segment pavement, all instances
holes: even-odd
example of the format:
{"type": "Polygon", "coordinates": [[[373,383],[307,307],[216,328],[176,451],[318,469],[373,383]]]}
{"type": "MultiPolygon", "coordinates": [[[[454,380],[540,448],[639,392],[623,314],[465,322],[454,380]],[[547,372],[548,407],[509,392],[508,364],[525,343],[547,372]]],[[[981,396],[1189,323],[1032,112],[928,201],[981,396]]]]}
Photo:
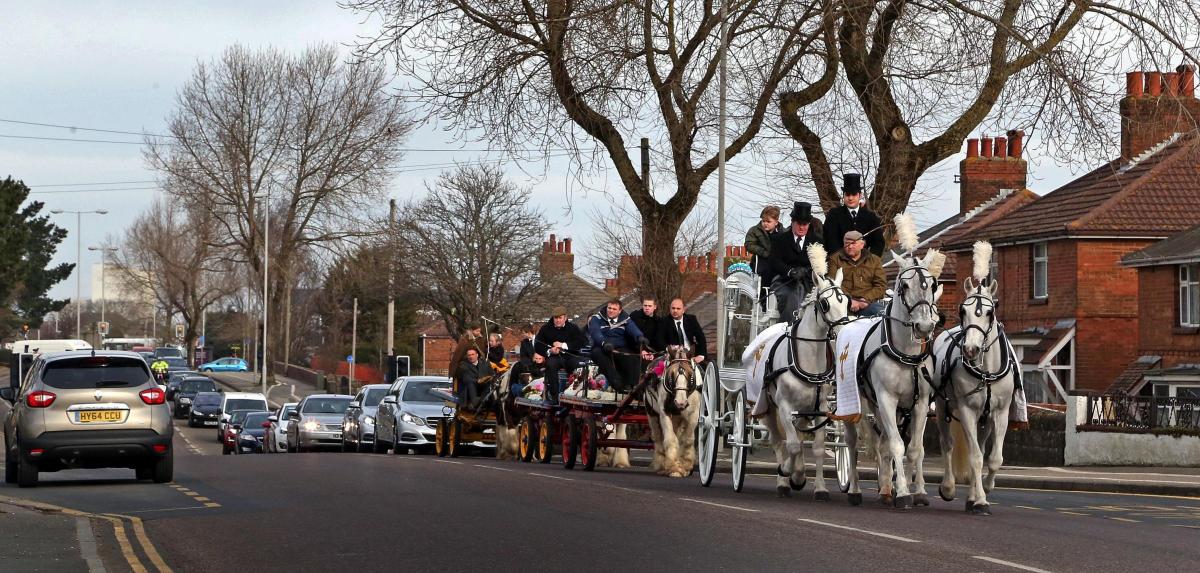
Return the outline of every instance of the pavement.
{"type": "MultiPolygon", "coordinates": [[[[317,388],[300,381],[285,376],[275,375],[274,384],[268,387],[266,396],[272,407],[276,407],[285,402],[296,402],[311,394],[322,393],[317,388]]],[[[220,384],[233,391],[244,392],[262,393],[262,387],[260,375],[250,372],[242,372],[238,373],[230,372],[223,373],[213,372],[207,374],[220,384]]]]}

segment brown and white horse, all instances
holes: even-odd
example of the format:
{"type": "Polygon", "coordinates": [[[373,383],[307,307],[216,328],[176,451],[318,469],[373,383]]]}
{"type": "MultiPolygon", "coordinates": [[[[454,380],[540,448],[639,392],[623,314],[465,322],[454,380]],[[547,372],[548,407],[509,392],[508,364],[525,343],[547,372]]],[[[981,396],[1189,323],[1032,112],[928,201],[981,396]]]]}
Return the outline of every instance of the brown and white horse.
{"type": "Polygon", "coordinates": [[[699,390],[702,386],[699,371],[684,347],[672,345],[667,348],[665,368],[661,376],[655,376],[645,388],[645,399],[650,428],[655,449],[651,468],[661,475],[673,477],[685,477],[691,473],[696,461],[695,433],[698,422],[701,397],[699,390]]]}

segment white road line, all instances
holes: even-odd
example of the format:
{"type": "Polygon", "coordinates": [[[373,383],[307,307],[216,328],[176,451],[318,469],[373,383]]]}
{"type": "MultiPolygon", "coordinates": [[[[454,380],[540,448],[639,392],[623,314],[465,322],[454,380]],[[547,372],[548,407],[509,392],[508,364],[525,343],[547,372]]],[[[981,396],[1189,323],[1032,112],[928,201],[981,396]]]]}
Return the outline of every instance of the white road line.
{"type": "Polygon", "coordinates": [[[443,463],[459,465],[466,465],[462,462],[447,460],[442,460],[438,459],[440,460],[433,460],[440,463],[443,463]]]}
{"type": "Polygon", "coordinates": [[[653,496],[654,492],[632,488],[625,487],[608,484],[598,482],[594,485],[597,485],[603,487],[641,494],[649,494],[653,496]]]}
{"type": "Polygon", "coordinates": [[[1125,522],[1132,523],[1140,523],[1140,521],[1138,520],[1131,519],[1119,517],[1109,517],[1109,519],[1125,522]]]}
{"type": "Polygon", "coordinates": [[[480,464],[472,464],[477,467],[494,470],[497,471],[512,472],[516,470],[509,469],[480,464]]]}
{"type": "Polygon", "coordinates": [[[188,506],[186,507],[165,508],[157,509],[152,509],[129,511],[124,512],[127,514],[148,513],[153,512],[179,511],[190,510],[209,509],[205,506],[188,506]]]}
{"type": "Polygon", "coordinates": [[[1015,505],[1014,507],[1030,510],[1036,510],[1040,511],[1042,509],[1040,508],[1031,506],[1019,505],[1015,505]]]}
{"type": "Polygon", "coordinates": [[[1025,571],[1028,571],[1036,573],[1050,573],[1049,571],[1042,569],[1024,565],[1004,560],[985,556],[973,556],[974,559],[982,560],[996,564],[1002,565],[1025,571]]]}
{"type": "Polygon", "coordinates": [[[913,539],[890,534],[872,531],[849,526],[809,519],[804,518],[800,518],[799,521],[814,524],[861,533],[873,536],[909,543],[920,543],[920,540],[913,539]]]}
{"type": "Polygon", "coordinates": [[[556,476],[545,474],[530,472],[528,475],[536,476],[565,481],[576,481],[572,478],[568,478],[556,476]]]}
{"type": "Polygon", "coordinates": [[[747,512],[757,512],[760,510],[746,508],[735,506],[722,504],[689,498],[680,498],[681,500],[706,505],[747,512]]]}
{"type": "Polygon", "coordinates": [[[1193,529],[1200,529],[1200,526],[1189,525],[1177,524],[1169,524],[1169,526],[1174,527],[1186,528],[1193,529]]]}
{"type": "Polygon", "coordinates": [[[80,547],[80,554],[87,564],[89,573],[106,573],[106,570],[98,554],[97,547],[97,542],[95,538],[90,519],[86,517],[76,517],[76,532],[80,547]]]}

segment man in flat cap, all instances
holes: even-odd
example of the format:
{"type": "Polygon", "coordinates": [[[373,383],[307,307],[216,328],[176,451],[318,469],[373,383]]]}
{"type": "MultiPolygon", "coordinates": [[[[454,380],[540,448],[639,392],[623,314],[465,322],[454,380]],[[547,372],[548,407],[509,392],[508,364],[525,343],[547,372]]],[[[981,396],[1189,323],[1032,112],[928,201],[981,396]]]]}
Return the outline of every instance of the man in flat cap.
{"type": "Polygon", "coordinates": [[[878,257],[882,257],[885,246],[881,220],[876,213],[866,207],[861,180],[862,175],[855,173],[848,173],[843,175],[843,204],[830,210],[825,219],[824,245],[828,253],[835,253],[843,247],[842,242],[847,231],[857,231],[863,235],[867,249],[878,257]]]}
{"type": "Polygon", "coordinates": [[[877,316],[882,314],[884,307],[880,301],[886,295],[886,280],[880,257],[866,250],[862,233],[853,230],[844,233],[842,249],[829,256],[828,275],[832,279],[840,270],[843,274],[842,290],[851,298],[851,314],[858,316],[877,316]]]}
{"type": "Polygon", "coordinates": [[[806,250],[809,245],[822,243],[820,222],[813,218],[811,211],[812,205],[806,202],[795,202],[790,215],[791,221],[790,230],[772,236],[768,263],[775,276],[772,287],[776,293],[781,320],[790,321],[795,318],[794,314],[811,286],[811,267],[806,250]]]}

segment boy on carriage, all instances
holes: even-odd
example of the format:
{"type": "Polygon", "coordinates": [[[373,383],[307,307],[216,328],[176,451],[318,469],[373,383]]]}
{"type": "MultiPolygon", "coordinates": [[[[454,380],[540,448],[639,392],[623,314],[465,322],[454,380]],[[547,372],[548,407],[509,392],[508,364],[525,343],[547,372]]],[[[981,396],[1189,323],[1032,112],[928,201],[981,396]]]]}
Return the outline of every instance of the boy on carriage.
{"type": "Polygon", "coordinates": [[[618,391],[628,391],[634,386],[642,369],[641,359],[649,361],[653,357],[648,351],[639,349],[649,346],[649,341],[638,327],[623,310],[619,299],[612,299],[607,303],[604,311],[595,313],[589,320],[588,331],[592,343],[591,358],[601,371],[610,387],[618,391]]]}
{"type": "Polygon", "coordinates": [[[524,396],[527,385],[532,385],[534,381],[545,378],[546,372],[546,356],[536,351],[531,358],[519,360],[513,367],[509,376],[509,394],[512,398],[524,396]]]}

